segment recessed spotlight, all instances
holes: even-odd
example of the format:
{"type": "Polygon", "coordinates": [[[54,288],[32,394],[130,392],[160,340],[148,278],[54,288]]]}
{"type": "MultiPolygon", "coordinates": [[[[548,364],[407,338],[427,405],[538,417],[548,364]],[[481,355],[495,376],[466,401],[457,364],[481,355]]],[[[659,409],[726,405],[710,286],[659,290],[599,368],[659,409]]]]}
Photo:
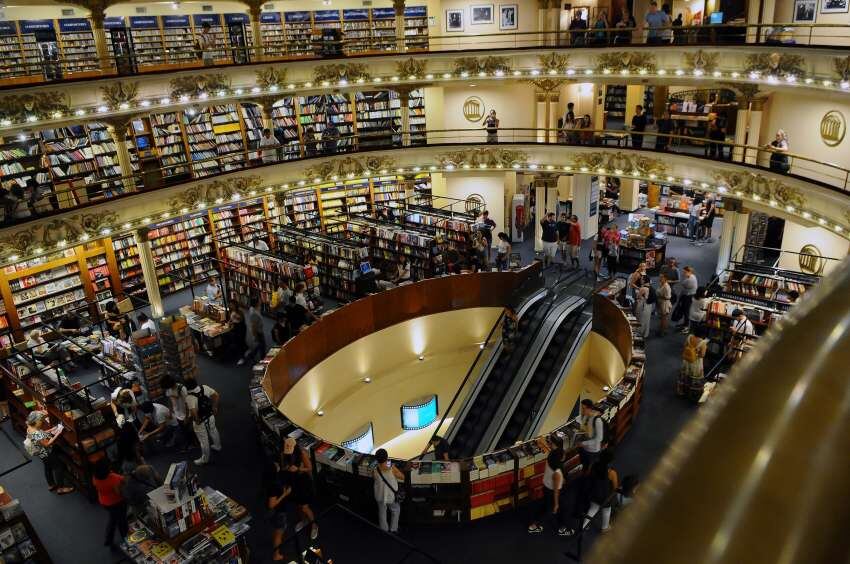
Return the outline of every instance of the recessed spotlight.
{"type": "Polygon", "coordinates": [[[424,361],[425,358],[424,355],[419,355],[417,360],[424,361]]]}
{"type": "Polygon", "coordinates": [[[320,409],[316,411],[316,415],[321,416],[319,417],[324,416],[324,411],[320,409]]]}

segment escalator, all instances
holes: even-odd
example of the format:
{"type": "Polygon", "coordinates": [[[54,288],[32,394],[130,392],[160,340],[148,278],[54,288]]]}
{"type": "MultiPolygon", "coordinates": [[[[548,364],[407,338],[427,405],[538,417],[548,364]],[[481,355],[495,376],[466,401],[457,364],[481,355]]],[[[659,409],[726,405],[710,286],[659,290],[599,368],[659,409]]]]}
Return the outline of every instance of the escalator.
{"type": "Polygon", "coordinates": [[[522,392],[516,395],[509,416],[504,418],[496,439],[490,448],[500,449],[505,448],[536,434],[562,386],[574,359],[591,330],[592,320],[592,310],[586,301],[582,307],[570,310],[560,323],[558,328],[536,366],[522,386],[522,392]]]}
{"type": "Polygon", "coordinates": [[[535,295],[518,313],[517,337],[512,351],[505,350],[500,338],[496,349],[479,381],[455,419],[458,424],[454,424],[446,435],[456,456],[466,457],[472,455],[491,419],[491,415],[502,399],[502,393],[521,362],[535,332],[531,329],[540,324],[545,313],[543,293],[535,295]]]}

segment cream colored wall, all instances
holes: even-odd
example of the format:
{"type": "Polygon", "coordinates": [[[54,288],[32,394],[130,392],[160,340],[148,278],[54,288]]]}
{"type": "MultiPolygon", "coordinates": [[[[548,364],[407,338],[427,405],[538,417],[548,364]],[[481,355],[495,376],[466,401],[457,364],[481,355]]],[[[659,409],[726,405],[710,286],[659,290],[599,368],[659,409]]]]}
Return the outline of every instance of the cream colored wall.
{"type": "Polygon", "coordinates": [[[34,5],[34,3],[20,0],[9,2],[5,10],[5,19],[10,20],[22,20],[55,19],[65,17],[87,17],[90,12],[82,7],[68,4],[46,5],[34,5]],[[74,13],[69,16],[62,16],[62,9],[73,9],[74,13]]]}
{"type": "MultiPolygon", "coordinates": [[[[825,114],[834,110],[839,111],[844,117],[846,123],[850,126],[850,104],[841,97],[830,98],[825,96],[809,95],[801,93],[773,92],[762,116],[759,145],[765,145],[772,141],[778,129],[784,129],[789,137],[790,152],[837,165],[846,168],[850,168],[850,136],[845,136],[843,142],[834,147],[827,146],[820,137],[820,123],[825,114]]],[[[827,176],[834,176],[836,172],[825,167],[801,161],[798,165],[793,163],[791,172],[813,179],[827,181],[827,176]]],[[[766,165],[766,154],[762,156],[766,165]]]]}
{"type": "Polygon", "coordinates": [[[426,128],[429,131],[428,136],[428,143],[439,143],[441,135],[438,131],[446,128],[445,125],[444,107],[445,102],[444,89],[442,86],[424,88],[423,96],[426,110],[425,114],[426,128]]]}
{"type": "MultiPolygon", "coordinates": [[[[463,104],[470,96],[476,96],[484,102],[486,115],[491,109],[495,109],[499,118],[501,128],[534,128],[534,108],[535,100],[533,87],[525,84],[509,83],[490,83],[488,84],[479,84],[475,87],[463,86],[444,87],[444,121],[446,129],[453,129],[482,128],[481,121],[471,122],[466,119],[463,114],[463,104]]],[[[485,135],[482,129],[480,134],[473,132],[469,135],[481,140],[485,140],[485,135]]],[[[430,106],[426,106],[431,113],[430,106]]],[[[506,131],[503,135],[509,135],[506,131]]]]}
{"type": "Polygon", "coordinates": [[[565,115],[567,105],[570,101],[575,104],[574,111],[577,117],[586,114],[593,116],[594,110],[594,93],[595,87],[593,83],[569,83],[561,87],[559,94],[559,100],[557,106],[557,118],[561,118],[565,115]]]}
{"type": "MultiPolygon", "coordinates": [[[[783,235],[782,250],[798,253],[805,245],[810,244],[816,246],[824,257],[842,259],[847,256],[850,242],[821,227],[806,227],[786,219],[783,235]]],[[[779,267],[794,270],[799,270],[799,256],[783,253],[780,257],[779,267]]],[[[827,261],[824,270],[824,274],[828,274],[839,265],[838,261],[827,261]]]]}
{"type": "Polygon", "coordinates": [[[498,172],[490,173],[455,172],[446,175],[446,188],[447,196],[459,199],[465,199],[473,193],[483,197],[490,216],[496,223],[493,240],[494,246],[497,239],[494,235],[501,231],[506,231],[505,210],[504,200],[506,176],[513,173],[498,172]]]}
{"type": "MultiPolygon", "coordinates": [[[[519,32],[534,32],[539,29],[538,18],[538,5],[537,0],[510,0],[488,1],[452,0],[443,0],[440,4],[440,11],[436,14],[438,22],[438,35],[454,38],[456,44],[483,48],[510,47],[516,46],[514,38],[504,40],[497,38],[482,38],[464,41],[463,37],[469,35],[496,34],[513,34],[519,32]],[[517,30],[499,30],[499,5],[517,4],[517,30]],[[493,5],[493,24],[471,24],[471,5],[493,5]],[[463,9],[464,32],[448,32],[446,28],[446,10],[463,9]]],[[[532,41],[531,37],[525,41],[532,41]]]]}
{"type": "MultiPolygon", "coordinates": [[[[846,29],[814,28],[811,43],[826,45],[850,45],[850,36],[846,29]]],[[[793,20],[794,0],[776,0],[773,21],[779,23],[791,23],[793,20]]],[[[818,12],[814,24],[850,25],[850,13],[834,13],[826,14],[820,13],[820,0],[818,6],[818,12]]],[[[800,28],[795,31],[794,38],[798,43],[809,44],[809,28],[800,28]]]]}
{"type": "Polygon", "coordinates": [[[204,13],[202,9],[202,5],[212,5],[214,9],[212,13],[247,13],[248,9],[246,5],[240,2],[206,1],[191,1],[181,0],[177,10],[172,9],[171,4],[167,2],[149,2],[133,4],[118,4],[107,9],[106,12],[108,16],[163,15],[172,15],[204,13]],[[145,14],[139,14],[135,11],[138,6],[142,6],[146,8],[145,14]]]}
{"type": "Polygon", "coordinates": [[[398,324],[360,339],[344,348],[309,371],[286,395],[279,406],[282,412],[297,424],[327,440],[338,443],[348,438],[356,429],[372,421],[375,445],[385,443],[401,435],[400,404],[427,394],[437,394],[441,417],[479,350],[479,343],[484,340],[501,312],[501,308],[474,308],[456,310],[418,318],[398,324]],[[362,383],[365,376],[372,378],[371,384],[362,383]],[[326,413],[321,417],[315,413],[320,408],[326,413]],[[426,357],[422,362],[417,359],[420,353],[426,357]]]}
{"type": "Polygon", "coordinates": [[[604,393],[601,389],[605,385],[612,386],[622,378],[625,368],[623,361],[613,344],[597,333],[591,332],[579,351],[559,393],[541,428],[541,433],[547,433],[561,425],[568,419],[575,404],[579,398],[589,397],[595,401],[600,399],[604,393]]]}

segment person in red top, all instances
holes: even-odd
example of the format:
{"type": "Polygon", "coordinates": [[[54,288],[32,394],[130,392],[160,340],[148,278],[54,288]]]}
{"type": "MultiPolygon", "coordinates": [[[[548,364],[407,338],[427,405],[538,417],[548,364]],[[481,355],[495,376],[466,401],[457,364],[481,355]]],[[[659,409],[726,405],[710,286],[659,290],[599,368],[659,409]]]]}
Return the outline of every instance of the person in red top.
{"type": "Polygon", "coordinates": [[[108,459],[102,457],[95,465],[93,473],[93,484],[97,492],[98,501],[107,511],[109,515],[106,531],[104,546],[114,547],[113,540],[116,526],[121,536],[121,542],[125,541],[129,530],[127,516],[127,504],[121,492],[124,476],[111,471],[108,459]]]}
{"type": "Polygon", "coordinates": [[[577,216],[573,215],[570,219],[570,225],[568,239],[571,263],[573,268],[577,269],[580,267],[579,258],[579,253],[581,246],[582,237],[581,236],[581,230],[577,216]]]}

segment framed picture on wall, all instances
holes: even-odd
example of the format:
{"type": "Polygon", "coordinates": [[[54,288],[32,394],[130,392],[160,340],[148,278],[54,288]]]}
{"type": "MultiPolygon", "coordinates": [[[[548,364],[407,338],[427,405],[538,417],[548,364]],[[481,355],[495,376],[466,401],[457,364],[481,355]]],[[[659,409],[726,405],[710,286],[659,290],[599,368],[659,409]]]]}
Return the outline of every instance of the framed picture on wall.
{"type": "Polygon", "coordinates": [[[794,4],[793,23],[812,23],[816,21],[817,7],[817,0],[795,0],[794,4]]]}
{"type": "Polygon", "coordinates": [[[848,0],[821,0],[821,13],[848,13],[848,0]]]}
{"type": "Polygon", "coordinates": [[[446,10],[446,32],[464,32],[464,14],[463,10],[446,10]]]}
{"type": "Polygon", "coordinates": [[[518,27],[518,21],[517,17],[518,13],[518,5],[516,4],[499,5],[500,16],[499,27],[500,30],[516,30],[518,27]]]}
{"type": "Polygon", "coordinates": [[[490,24],[494,23],[494,7],[491,3],[490,5],[470,5],[471,15],[471,25],[484,24],[490,24]]]}

